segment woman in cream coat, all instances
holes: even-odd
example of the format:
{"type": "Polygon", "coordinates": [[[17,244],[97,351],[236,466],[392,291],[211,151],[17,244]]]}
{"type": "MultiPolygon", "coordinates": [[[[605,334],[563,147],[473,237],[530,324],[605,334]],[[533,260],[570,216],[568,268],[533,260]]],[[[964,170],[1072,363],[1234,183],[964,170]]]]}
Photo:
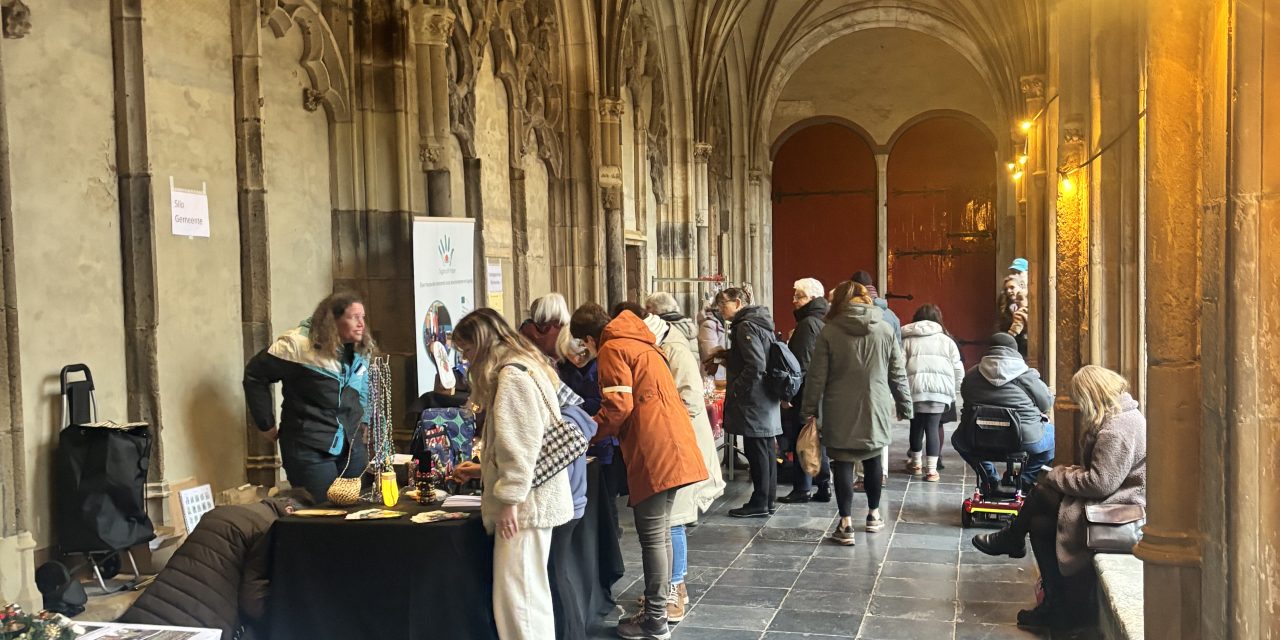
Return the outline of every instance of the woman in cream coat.
{"type": "Polygon", "coordinates": [[[676,622],[683,619],[688,597],[684,579],[687,572],[687,548],[685,526],[696,522],[700,513],[705,512],[724,491],[725,485],[718,462],[717,453],[709,419],[706,412],[702,372],[695,352],[697,335],[682,330],[682,326],[670,323],[658,316],[630,306],[628,308],[639,315],[655,336],[656,343],[665,354],[678,391],[691,419],[698,447],[708,471],[708,479],[677,490],[670,518],[671,524],[673,560],[672,567],[671,594],[668,605],[669,621],[676,622]]]}
{"type": "Polygon", "coordinates": [[[555,637],[555,622],[547,568],[553,528],[569,521],[573,514],[572,493],[566,469],[536,488],[531,485],[545,432],[560,417],[555,388],[556,372],[534,345],[514,331],[496,312],[482,308],[464,317],[454,330],[453,340],[471,364],[472,401],[485,410],[486,418],[479,437],[481,464],[464,463],[455,470],[456,480],[484,478],[481,512],[486,530],[495,535],[493,609],[499,637],[503,640],[541,640],[555,637]]]}

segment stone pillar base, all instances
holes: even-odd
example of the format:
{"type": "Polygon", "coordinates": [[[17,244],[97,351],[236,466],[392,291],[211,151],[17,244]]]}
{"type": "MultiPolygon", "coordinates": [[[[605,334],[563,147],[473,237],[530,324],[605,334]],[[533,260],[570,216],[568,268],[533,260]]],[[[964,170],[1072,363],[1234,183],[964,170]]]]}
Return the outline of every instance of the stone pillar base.
{"type": "Polygon", "coordinates": [[[0,538],[0,603],[17,602],[26,611],[33,612],[41,610],[42,599],[34,582],[36,542],[29,532],[23,532],[13,536],[0,538]]]}

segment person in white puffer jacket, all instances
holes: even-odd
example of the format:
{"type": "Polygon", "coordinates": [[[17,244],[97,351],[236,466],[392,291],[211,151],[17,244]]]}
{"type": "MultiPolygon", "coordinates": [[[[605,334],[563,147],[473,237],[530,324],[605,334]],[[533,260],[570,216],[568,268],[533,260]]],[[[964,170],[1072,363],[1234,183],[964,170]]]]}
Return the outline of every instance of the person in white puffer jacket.
{"type": "Polygon", "coordinates": [[[917,310],[911,323],[902,328],[907,373],[914,407],[914,415],[910,424],[910,448],[906,465],[907,471],[915,476],[923,473],[925,482],[937,482],[941,479],[936,467],[943,443],[938,428],[942,416],[948,405],[954,403],[965,374],[957,345],[944,329],[941,310],[933,304],[925,304],[917,310]]]}

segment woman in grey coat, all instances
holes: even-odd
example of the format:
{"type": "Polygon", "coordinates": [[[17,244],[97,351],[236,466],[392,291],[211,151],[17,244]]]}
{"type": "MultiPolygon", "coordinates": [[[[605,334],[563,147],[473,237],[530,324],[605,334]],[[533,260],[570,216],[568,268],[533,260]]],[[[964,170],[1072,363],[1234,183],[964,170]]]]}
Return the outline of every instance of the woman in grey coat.
{"type": "Polygon", "coordinates": [[[840,523],[832,539],[847,546],[855,543],[851,519],[854,464],[861,461],[865,470],[865,490],[868,502],[867,532],[879,532],[885,525],[878,509],[882,487],[881,450],[889,445],[895,410],[899,419],[910,419],[913,410],[902,350],[890,326],[883,321],[882,311],[874,305],[863,285],[846,280],[836,288],[826,323],[819,335],[809,364],[801,413],[806,421],[818,420],[820,436],[831,460],[840,523]]]}
{"type": "Polygon", "coordinates": [[[730,344],[726,366],[727,381],[723,423],[727,433],[744,437],[744,449],[750,468],[753,490],[751,498],[743,507],[729,510],[731,517],[765,517],[775,511],[777,476],[775,437],[781,434],[780,402],[766,391],[764,383],[769,347],[774,340],[774,326],[769,310],[762,306],[747,306],[750,295],[740,289],[730,288],[717,295],[716,304],[722,316],[732,322],[729,339],[730,344]]]}
{"type": "Polygon", "coordinates": [[[1081,465],[1052,468],[1042,476],[1017,516],[1001,531],[973,537],[973,546],[990,555],[1025,556],[1025,540],[1029,535],[1042,578],[1045,597],[1041,606],[1018,613],[1018,624],[1026,626],[1069,626],[1080,621],[1082,613],[1094,605],[1071,596],[1091,593],[1092,572],[1088,570],[1093,553],[1087,546],[1086,507],[1103,504],[1137,504],[1145,507],[1146,451],[1146,422],[1128,391],[1128,382],[1118,373],[1090,364],[1076,373],[1071,382],[1071,399],[1080,406],[1082,424],[1087,430],[1081,438],[1081,465]]]}

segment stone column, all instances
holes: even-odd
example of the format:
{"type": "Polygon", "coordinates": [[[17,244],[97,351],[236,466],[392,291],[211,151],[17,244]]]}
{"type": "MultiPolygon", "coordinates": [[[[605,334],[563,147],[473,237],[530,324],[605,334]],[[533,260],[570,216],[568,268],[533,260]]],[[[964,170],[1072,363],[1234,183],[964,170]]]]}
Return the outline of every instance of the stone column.
{"type": "MultiPolygon", "coordinates": [[[[526,176],[519,154],[514,154],[509,169],[509,185],[512,238],[512,292],[514,308],[520,319],[514,319],[519,322],[529,310],[531,301],[530,295],[529,264],[528,220],[526,190],[526,176]]],[[[514,121],[512,131],[516,130],[514,121]]]]}
{"type": "Polygon", "coordinates": [[[698,277],[711,275],[709,213],[709,164],[712,148],[711,144],[703,142],[695,142],[693,154],[694,164],[693,169],[694,203],[695,221],[697,229],[697,258],[696,263],[698,277]]]}
{"type": "MultiPolygon", "coordinates": [[[[1033,310],[1040,310],[1032,316],[1028,334],[1028,361],[1033,368],[1041,369],[1047,358],[1043,348],[1046,340],[1049,314],[1044,313],[1048,297],[1043,295],[1049,284],[1048,253],[1046,249],[1045,201],[1046,183],[1044,136],[1045,132],[1045,75],[1028,75],[1020,79],[1026,118],[1034,118],[1031,128],[1024,132],[1019,125],[1015,137],[1024,136],[1027,163],[1019,168],[1024,173],[1018,186],[1021,190],[1019,221],[1021,225],[1015,244],[1017,257],[1027,258],[1031,264],[1028,274],[1028,305],[1033,310]]],[[[996,272],[1003,277],[1003,269],[996,272]]],[[[1019,161],[1015,154],[1013,161],[1019,161]]]]}
{"type": "MultiPolygon", "coordinates": [[[[263,155],[263,97],[260,74],[261,58],[260,37],[261,31],[259,2],[255,0],[238,0],[232,4],[233,86],[235,90],[237,186],[241,256],[241,308],[243,351],[246,362],[269,345],[272,339],[270,250],[263,155]]],[[[246,413],[246,478],[250,483],[268,487],[274,486],[281,463],[276,444],[265,439],[246,413]]]]}
{"type": "Polygon", "coordinates": [[[1140,87],[1141,67],[1137,64],[1118,64],[1114,61],[1140,61],[1142,56],[1139,9],[1134,3],[1092,0],[1092,10],[1095,17],[1092,37],[1093,63],[1091,89],[1093,148],[1106,150],[1093,164],[1092,178],[1091,279],[1094,285],[1089,306],[1097,328],[1090,333],[1093,361],[1121,373],[1129,380],[1135,398],[1140,398],[1144,377],[1142,314],[1144,303],[1141,293],[1141,222],[1139,138],[1140,87]]]}
{"type": "Polygon", "coordinates": [[[877,280],[877,287],[882,296],[890,293],[888,282],[888,261],[889,249],[888,245],[887,174],[887,166],[889,158],[888,153],[878,153],[874,155],[877,171],[877,254],[876,258],[877,280]]]}
{"type": "Polygon", "coordinates": [[[623,113],[623,102],[617,98],[601,98],[599,102],[601,134],[601,159],[599,182],[602,203],[605,214],[605,266],[606,296],[609,307],[626,299],[625,234],[622,206],[622,138],[621,117],[623,113]]]}
{"type": "Polygon", "coordinates": [[[450,132],[448,78],[446,64],[447,48],[454,26],[455,17],[448,7],[429,3],[425,0],[420,4],[415,4],[409,11],[410,27],[415,54],[419,131],[419,151],[422,169],[426,174],[427,209],[430,216],[447,217],[452,215],[448,144],[450,132]]]}
{"type": "Polygon", "coordinates": [[[155,216],[149,160],[142,20],[142,0],[111,0],[111,26],[114,66],[116,161],[118,180],[124,284],[123,300],[126,340],[127,409],[129,420],[150,423],[153,440],[149,480],[164,478],[163,431],[160,407],[157,332],[159,316],[156,270],[155,216]]]}
{"type": "MultiPolygon", "coordinates": [[[[1146,252],[1151,257],[1147,277],[1147,358],[1149,387],[1161,391],[1148,405],[1147,418],[1153,436],[1148,438],[1148,521],[1134,555],[1144,561],[1146,631],[1149,638],[1200,638],[1202,536],[1200,531],[1201,505],[1208,498],[1201,490],[1204,472],[1223,473],[1223,469],[1202,469],[1201,300],[1201,176],[1204,121],[1200,106],[1204,93],[1200,66],[1205,3],[1201,0],[1147,0],[1147,209],[1146,252]]],[[[1258,486],[1255,474],[1251,486],[1258,486]]]]}
{"type": "Polygon", "coordinates": [[[763,251],[760,241],[760,220],[763,207],[761,188],[761,172],[756,169],[748,170],[748,182],[746,202],[748,236],[745,255],[747,277],[752,282],[763,299],[763,294],[767,290],[766,283],[765,269],[763,265],[763,251]]]}

